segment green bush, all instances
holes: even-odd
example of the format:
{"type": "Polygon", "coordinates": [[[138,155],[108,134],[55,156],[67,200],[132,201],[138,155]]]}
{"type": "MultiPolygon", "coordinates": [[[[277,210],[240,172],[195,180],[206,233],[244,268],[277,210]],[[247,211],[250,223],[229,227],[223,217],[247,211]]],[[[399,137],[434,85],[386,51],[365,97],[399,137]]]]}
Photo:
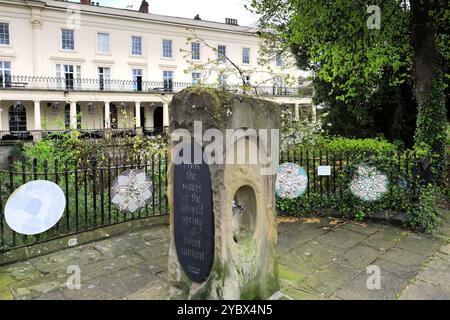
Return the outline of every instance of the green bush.
{"type": "Polygon", "coordinates": [[[441,220],[436,203],[438,202],[438,198],[442,191],[432,185],[429,185],[422,187],[415,199],[411,202],[405,203],[408,226],[415,230],[429,233],[435,229],[440,224],[441,220]]]}
{"type": "Polygon", "coordinates": [[[431,82],[430,92],[425,100],[419,104],[419,110],[417,118],[417,127],[414,138],[415,140],[415,148],[429,150],[433,153],[433,160],[430,165],[433,182],[442,184],[446,168],[445,158],[446,154],[447,130],[448,125],[444,98],[444,80],[441,72],[435,72],[431,82]]]}
{"type": "Polygon", "coordinates": [[[364,152],[376,153],[380,154],[384,152],[394,152],[398,150],[396,145],[388,141],[381,138],[354,139],[340,137],[331,137],[333,138],[324,137],[322,141],[319,141],[318,148],[322,148],[330,152],[340,153],[353,152],[359,153],[364,152]]]}
{"type": "Polygon", "coordinates": [[[57,160],[61,168],[67,163],[69,169],[74,169],[75,161],[79,168],[90,165],[93,158],[97,158],[97,166],[106,166],[109,158],[108,150],[113,146],[115,150],[120,150],[126,157],[123,164],[127,164],[133,159],[142,158],[140,159],[150,158],[157,155],[164,156],[167,150],[167,142],[161,137],[157,137],[149,139],[140,136],[117,139],[103,139],[98,141],[88,140],[83,140],[78,138],[78,132],[74,131],[60,134],[57,139],[45,138],[33,144],[25,145],[22,150],[16,151],[16,159],[25,158],[27,166],[31,166],[33,159],[37,159],[38,168],[41,168],[46,159],[49,167],[53,167],[55,160],[57,160]]]}
{"type": "Polygon", "coordinates": [[[327,153],[330,155],[335,154],[336,156],[341,155],[344,159],[347,154],[351,157],[355,154],[366,154],[381,155],[391,153],[395,153],[402,150],[403,148],[401,144],[395,144],[381,138],[354,139],[342,137],[332,137],[321,135],[312,135],[309,139],[305,139],[302,143],[298,143],[291,145],[283,145],[282,149],[284,153],[303,152],[307,151],[311,152],[314,151],[317,155],[320,149],[323,154],[327,153]]]}
{"type": "Polygon", "coordinates": [[[328,137],[323,135],[316,137],[313,144],[306,143],[293,147],[296,149],[306,149],[328,151],[328,153],[339,153],[346,154],[347,152],[351,154],[358,153],[372,153],[379,154],[391,152],[395,152],[399,150],[398,146],[384,139],[380,138],[354,139],[342,137],[328,137]]]}
{"type": "Polygon", "coordinates": [[[77,138],[78,133],[75,131],[72,133],[65,133],[60,135],[59,139],[42,139],[35,143],[25,145],[23,151],[22,156],[27,160],[27,164],[31,164],[33,159],[38,159],[38,164],[42,165],[45,160],[47,160],[49,166],[52,166],[56,159],[62,166],[67,162],[73,163],[74,159],[79,159],[81,153],[79,145],[80,145],[79,141],[77,138]]]}
{"type": "Polygon", "coordinates": [[[278,213],[282,215],[292,215],[290,214],[298,215],[299,212],[297,206],[297,200],[295,199],[288,199],[278,198],[277,196],[277,202],[276,202],[278,213]]]}

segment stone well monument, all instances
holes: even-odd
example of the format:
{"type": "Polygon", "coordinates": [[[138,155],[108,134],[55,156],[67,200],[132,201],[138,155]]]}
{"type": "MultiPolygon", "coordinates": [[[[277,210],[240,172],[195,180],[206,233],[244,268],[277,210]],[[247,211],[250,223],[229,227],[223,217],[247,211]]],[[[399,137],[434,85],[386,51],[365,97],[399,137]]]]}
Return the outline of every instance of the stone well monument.
{"type": "Polygon", "coordinates": [[[280,125],[280,112],[278,104],[258,99],[194,87],[182,91],[174,96],[170,108],[171,137],[177,136],[177,141],[171,141],[169,149],[168,196],[171,212],[170,226],[171,238],[169,261],[169,277],[172,299],[265,299],[278,290],[277,264],[275,259],[276,233],[275,208],[275,177],[279,153],[278,149],[279,138],[277,129],[280,125]]]}

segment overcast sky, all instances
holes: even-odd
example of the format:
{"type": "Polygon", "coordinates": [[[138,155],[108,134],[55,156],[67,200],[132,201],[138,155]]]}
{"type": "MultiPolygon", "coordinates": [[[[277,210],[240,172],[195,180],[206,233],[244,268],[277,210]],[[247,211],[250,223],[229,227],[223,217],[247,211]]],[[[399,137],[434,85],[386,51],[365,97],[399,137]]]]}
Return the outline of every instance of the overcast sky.
{"type": "MultiPolygon", "coordinates": [[[[233,18],[238,19],[238,23],[243,26],[255,26],[257,19],[257,17],[247,10],[244,6],[250,0],[162,0],[148,0],[150,8],[150,13],[181,17],[192,18],[198,13],[203,20],[206,20],[224,22],[226,18],[233,18]]],[[[92,0],[101,4],[101,5],[122,8],[126,8],[131,5],[133,10],[138,10],[142,1],[143,0],[92,0]]]]}

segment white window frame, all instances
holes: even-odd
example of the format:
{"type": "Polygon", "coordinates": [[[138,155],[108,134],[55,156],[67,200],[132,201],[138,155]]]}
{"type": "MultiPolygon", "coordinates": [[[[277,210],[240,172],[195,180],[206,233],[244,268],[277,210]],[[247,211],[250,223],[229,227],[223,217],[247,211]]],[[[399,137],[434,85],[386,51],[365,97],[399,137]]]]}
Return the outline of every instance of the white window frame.
{"type": "Polygon", "coordinates": [[[136,56],[143,56],[144,49],[143,42],[143,37],[138,35],[132,35],[131,38],[131,55],[136,56]],[[134,39],[140,39],[140,53],[135,53],[134,50],[135,48],[134,43],[135,45],[134,39]]]}
{"type": "Polygon", "coordinates": [[[173,59],[173,40],[171,39],[162,39],[162,58],[167,59],[173,59]],[[170,50],[168,51],[166,51],[167,47],[166,49],[165,44],[167,43],[170,42],[170,50]],[[170,56],[165,54],[168,54],[170,51],[170,56]]]}
{"type": "Polygon", "coordinates": [[[192,85],[196,85],[202,82],[202,76],[201,72],[195,71],[194,70],[191,74],[192,81],[192,85]]]}
{"type": "Polygon", "coordinates": [[[0,84],[0,88],[9,87],[11,84],[12,69],[12,65],[11,61],[5,60],[0,60],[0,77],[1,79],[0,84]],[[9,64],[9,67],[6,67],[6,64],[9,64]]]}
{"type": "Polygon", "coordinates": [[[251,64],[250,63],[251,55],[251,49],[248,47],[243,47],[242,50],[242,64],[247,65],[251,64]],[[246,63],[245,59],[247,56],[248,61],[246,63]],[[248,52],[246,56],[245,54],[246,50],[248,52]]]}
{"type": "Polygon", "coordinates": [[[97,69],[98,76],[99,82],[99,90],[104,91],[109,91],[110,89],[110,81],[109,81],[111,78],[111,69],[108,65],[108,67],[98,66],[97,69]],[[101,70],[102,68],[102,72],[101,70]]]}
{"type": "Polygon", "coordinates": [[[110,34],[107,32],[97,32],[96,37],[96,52],[99,54],[110,54],[111,50],[110,45],[111,47],[110,34]],[[106,36],[105,38],[101,39],[100,35],[101,36],[106,36]],[[106,42],[102,41],[104,40],[107,39],[107,41],[106,42]],[[104,52],[105,47],[102,46],[106,46],[106,50],[104,52]]]}
{"type": "Polygon", "coordinates": [[[58,79],[59,88],[61,89],[70,90],[77,90],[81,89],[81,65],[65,64],[56,64],[56,76],[58,79]],[[67,84],[67,80],[66,75],[68,74],[72,74],[73,76],[73,81],[72,88],[68,87],[67,84]],[[72,69],[72,71],[69,70],[72,69]]]}
{"type": "Polygon", "coordinates": [[[217,52],[218,60],[219,62],[224,63],[227,61],[227,57],[226,59],[227,53],[226,54],[227,49],[227,46],[225,45],[219,44],[217,48],[217,52]],[[220,48],[224,48],[224,52],[222,54],[220,48]]]}
{"type": "Polygon", "coordinates": [[[143,81],[144,70],[141,68],[133,68],[132,71],[133,90],[134,91],[138,91],[138,77],[142,77],[141,78],[142,83],[143,81]]]}
{"type": "Polygon", "coordinates": [[[244,75],[244,81],[246,85],[251,85],[251,76],[249,75],[244,75]]]}
{"type": "Polygon", "coordinates": [[[275,63],[276,67],[283,67],[283,57],[281,52],[277,50],[275,58],[275,63]]]}
{"type": "Polygon", "coordinates": [[[76,46],[75,39],[75,30],[66,28],[62,28],[61,31],[61,50],[66,51],[75,51],[76,46]],[[64,32],[66,31],[70,31],[72,34],[72,40],[73,48],[68,48],[70,49],[64,48],[65,41],[64,43],[64,32]]]}
{"type": "Polygon", "coordinates": [[[163,83],[165,91],[173,91],[174,81],[174,76],[175,74],[173,70],[163,70],[163,83]],[[170,81],[169,80],[172,82],[168,84],[166,88],[166,81],[170,81]],[[171,77],[167,77],[166,74],[169,75],[170,73],[171,77]]]}
{"type": "Polygon", "coordinates": [[[0,46],[10,46],[11,44],[11,26],[9,22],[0,21],[0,24],[2,24],[6,25],[7,29],[6,37],[4,38],[8,41],[3,42],[5,43],[0,42],[0,46]]]}
{"type": "Polygon", "coordinates": [[[201,46],[200,42],[192,42],[191,45],[191,59],[194,61],[200,61],[201,59],[201,46]],[[198,46],[198,52],[194,51],[194,45],[198,46]]]}

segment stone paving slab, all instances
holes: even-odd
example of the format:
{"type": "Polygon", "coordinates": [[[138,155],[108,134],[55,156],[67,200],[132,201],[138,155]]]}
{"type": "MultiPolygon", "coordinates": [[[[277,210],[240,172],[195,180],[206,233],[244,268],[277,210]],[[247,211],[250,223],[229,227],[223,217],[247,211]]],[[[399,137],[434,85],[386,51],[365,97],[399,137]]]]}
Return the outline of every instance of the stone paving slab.
{"type": "Polygon", "coordinates": [[[379,229],[385,227],[379,224],[371,224],[364,222],[351,222],[351,221],[343,223],[341,227],[344,229],[356,232],[366,235],[371,235],[379,231],[379,229]]]}
{"type": "Polygon", "coordinates": [[[441,300],[450,300],[450,258],[437,253],[424,265],[418,275],[410,281],[410,283],[400,295],[400,299],[407,300],[407,299],[420,300],[426,299],[441,300]]]}
{"type": "MultiPolygon", "coordinates": [[[[450,228],[445,224],[432,236],[412,233],[396,226],[373,223],[364,223],[328,218],[283,219],[278,224],[279,239],[277,252],[281,290],[275,295],[277,299],[444,299],[450,298],[450,244],[445,244],[445,239],[450,239],[450,228]],[[369,289],[367,285],[368,278],[373,274],[366,273],[369,266],[380,267],[381,289],[369,289]]],[[[9,265],[0,266],[0,299],[39,299],[50,300],[73,299],[169,299],[167,266],[169,245],[169,226],[159,225],[107,239],[9,265]],[[67,271],[70,266],[78,266],[81,273],[81,290],[68,289],[67,280],[72,274],[67,271]]],[[[450,213],[446,212],[444,222],[450,218],[450,213]]]]}
{"type": "Polygon", "coordinates": [[[382,254],[382,252],[363,244],[358,244],[358,245],[350,249],[340,256],[334,261],[336,264],[352,268],[354,270],[361,270],[372,263],[374,261],[382,254]]]}
{"type": "Polygon", "coordinates": [[[325,299],[317,293],[313,293],[309,292],[296,288],[290,287],[291,288],[282,289],[281,292],[283,295],[280,300],[284,298],[288,300],[320,300],[325,299]]]}
{"type": "Polygon", "coordinates": [[[299,219],[296,223],[282,223],[278,225],[278,247],[279,249],[288,251],[297,248],[310,241],[328,232],[318,225],[309,223],[305,224],[300,221],[299,219]]]}
{"type": "Polygon", "coordinates": [[[361,234],[357,232],[351,231],[342,228],[338,228],[321,236],[316,239],[318,241],[322,243],[343,249],[348,249],[354,246],[359,243],[368,236],[361,234]]]}
{"type": "MultiPolygon", "coordinates": [[[[444,236],[446,244],[441,246],[430,258],[430,252],[425,252],[422,244],[412,249],[412,250],[417,252],[421,249],[424,256],[428,257],[427,262],[421,267],[420,271],[410,282],[404,291],[400,295],[400,299],[405,300],[421,300],[425,299],[434,300],[450,300],[450,232],[450,228],[445,224],[438,229],[437,233],[444,236]],[[444,231],[448,229],[448,233],[444,231]]],[[[444,215],[444,221],[448,221],[450,217],[449,215],[444,215]]],[[[436,243],[431,246],[435,247],[436,243]]]]}
{"type": "Polygon", "coordinates": [[[429,235],[423,234],[418,234],[412,233],[407,236],[403,238],[401,242],[397,246],[397,248],[404,249],[422,255],[428,256],[432,256],[436,250],[437,250],[442,246],[442,242],[435,238],[429,235]]]}
{"type": "Polygon", "coordinates": [[[397,298],[397,294],[405,288],[409,280],[414,276],[414,272],[408,269],[404,269],[400,266],[387,260],[380,261],[375,264],[380,268],[381,284],[380,289],[370,289],[367,284],[370,275],[365,270],[356,275],[352,280],[336,291],[336,295],[340,298],[347,300],[392,300],[397,298]]]}
{"type": "Polygon", "coordinates": [[[407,287],[403,292],[399,299],[402,300],[450,300],[450,291],[448,288],[444,288],[440,286],[438,286],[419,280],[412,285],[407,287]]]}
{"type": "Polygon", "coordinates": [[[427,265],[427,266],[423,271],[418,274],[417,279],[433,284],[437,286],[441,286],[445,288],[450,288],[450,263],[447,261],[437,256],[427,265]]]}
{"type": "Polygon", "coordinates": [[[312,273],[319,268],[328,264],[339,255],[343,250],[338,248],[328,246],[324,244],[314,241],[312,241],[296,249],[289,253],[279,257],[279,263],[299,272],[304,275],[307,275],[312,273]]]}
{"type": "Polygon", "coordinates": [[[439,251],[445,254],[446,255],[450,256],[450,244],[448,244],[446,245],[441,247],[439,251]]]}
{"type": "Polygon", "coordinates": [[[364,241],[365,244],[378,250],[384,251],[388,250],[393,247],[400,242],[402,238],[403,238],[410,233],[398,227],[392,226],[388,227],[384,226],[379,231],[371,235],[366,239],[364,241]]]}
{"type": "Polygon", "coordinates": [[[337,264],[332,262],[326,266],[318,270],[299,283],[298,288],[307,292],[315,293],[322,297],[328,298],[333,295],[334,292],[350,280],[351,280],[354,275],[354,270],[350,267],[337,264]]]}

